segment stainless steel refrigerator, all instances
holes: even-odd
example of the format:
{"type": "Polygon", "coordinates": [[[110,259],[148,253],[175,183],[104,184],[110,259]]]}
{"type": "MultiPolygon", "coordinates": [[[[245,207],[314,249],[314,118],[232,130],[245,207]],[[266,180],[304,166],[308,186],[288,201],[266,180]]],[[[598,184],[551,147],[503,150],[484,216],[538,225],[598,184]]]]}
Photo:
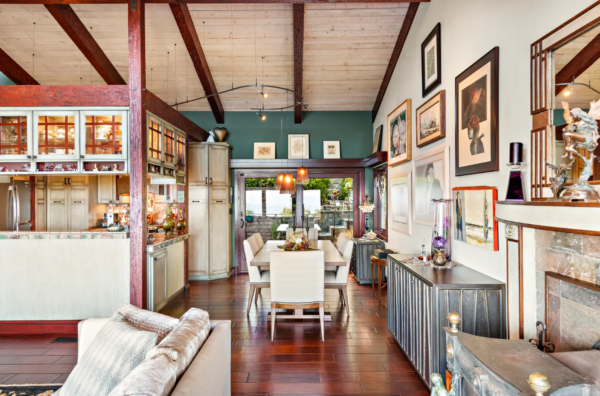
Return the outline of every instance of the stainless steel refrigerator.
{"type": "Polygon", "coordinates": [[[30,197],[31,187],[28,181],[10,179],[9,183],[0,179],[0,231],[30,231],[31,218],[30,220],[31,212],[30,197]]]}

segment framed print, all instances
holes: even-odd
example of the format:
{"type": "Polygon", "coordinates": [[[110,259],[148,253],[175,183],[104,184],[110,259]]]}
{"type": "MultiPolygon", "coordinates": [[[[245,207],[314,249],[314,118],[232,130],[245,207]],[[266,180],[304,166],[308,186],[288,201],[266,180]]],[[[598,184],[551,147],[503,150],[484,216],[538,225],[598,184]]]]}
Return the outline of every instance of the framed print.
{"type": "Polygon", "coordinates": [[[445,100],[445,90],[441,90],[416,110],[416,129],[417,147],[423,147],[436,141],[445,138],[446,135],[445,112],[446,105],[445,100]]]}
{"type": "Polygon", "coordinates": [[[374,138],[374,144],[372,153],[376,152],[381,151],[382,133],[383,129],[383,125],[379,125],[381,126],[377,127],[376,132],[374,138]]]}
{"type": "Polygon", "coordinates": [[[453,188],[454,221],[454,239],[490,250],[499,251],[498,236],[498,223],[495,219],[495,204],[498,195],[496,187],[490,187],[483,186],[479,187],[461,187],[453,188]]]}
{"type": "Polygon", "coordinates": [[[337,159],[341,158],[340,151],[340,141],[323,141],[323,151],[324,157],[322,158],[329,159],[337,159]]]}
{"type": "Polygon", "coordinates": [[[450,192],[449,177],[449,146],[443,146],[415,159],[413,163],[413,185],[414,219],[415,223],[427,225],[433,225],[434,207],[433,199],[449,198],[451,196],[450,192]]]}
{"type": "Polygon", "coordinates": [[[275,159],[275,143],[254,142],[254,152],[253,159],[275,159]]]}
{"type": "Polygon", "coordinates": [[[441,84],[441,24],[438,23],[422,44],[421,49],[422,77],[422,96],[425,97],[441,84]]]}
{"type": "Polygon", "coordinates": [[[391,208],[390,218],[391,222],[391,228],[395,231],[411,236],[412,236],[412,172],[404,173],[390,176],[390,187],[389,192],[390,196],[391,208]]]}
{"type": "Polygon", "coordinates": [[[309,134],[294,134],[292,135],[288,135],[288,159],[309,159],[309,134]]]}
{"type": "Polygon", "coordinates": [[[393,111],[387,117],[388,154],[388,165],[390,166],[411,160],[411,100],[407,99],[393,111]]]}
{"type": "Polygon", "coordinates": [[[498,144],[499,140],[498,131],[498,110],[499,96],[498,92],[499,74],[499,47],[496,47],[468,68],[456,78],[455,86],[456,94],[455,170],[456,176],[460,176],[495,171],[499,171],[498,144]]]}

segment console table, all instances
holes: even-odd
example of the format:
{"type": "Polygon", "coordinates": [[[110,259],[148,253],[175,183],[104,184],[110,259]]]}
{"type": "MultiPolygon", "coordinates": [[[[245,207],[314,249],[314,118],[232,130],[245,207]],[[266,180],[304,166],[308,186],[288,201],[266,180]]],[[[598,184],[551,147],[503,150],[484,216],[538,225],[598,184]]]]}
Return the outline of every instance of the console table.
{"type": "MultiPolygon", "coordinates": [[[[371,274],[371,255],[373,255],[375,249],[385,249],[385,242],[379,239],[369,240],[362,238],[351,238],[355,244],[351,269],[357,281],[362,285],[372,283],[371,274]]],[[[383,274],[381,276],[385,278],[383,274]]]]}
{"type": "Polygon", "coordinates": [[[465,266],[443,269],[438,269],[423,263],[402,263],[413,255],[392,254],[388,258],[388,328],[427,386],[431,386],[430,378],[432,373],[445,373],[446,369],[445,343],[446,339],[444,329],[449,324],[447,317],[450,312],[458,312],[462,317],[459,329],[465,333],[492,338],[506,338],[505,284],[465,266]]]}

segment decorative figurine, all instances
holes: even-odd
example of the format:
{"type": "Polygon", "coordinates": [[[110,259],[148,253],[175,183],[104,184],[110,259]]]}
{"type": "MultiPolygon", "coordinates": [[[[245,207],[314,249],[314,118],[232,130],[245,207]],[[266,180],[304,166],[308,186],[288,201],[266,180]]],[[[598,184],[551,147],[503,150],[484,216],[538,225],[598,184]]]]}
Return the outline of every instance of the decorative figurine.
{"type": "Polygon", "coordinates": [[[431,396],[453,396],[457,394],[458,388],[458,383],[461,377],[460,372],[452,376],[451,386],[450,391],[447,391],[444,385],[441,375],[437,373],[433,373],[431,376],[431,381],[433,385],[431,389],[431,396]]]}
{"type": "Polygon", "coordinates": [[[455,312],[450,312],[447,317],[447,319],[451,325],[451,331],[452,333],[456,333],[459,331],[457,326],[460,322],[461,321],[461,317],[459,313],[455,312]]]}
{"type": "Polygon", "coordinates": [[[573,160],[570,164],[561,164],[558,166],[553,165],[549,163],[545,165],[552,169],[554,173],[554,177],[550,178],[551,185],[550,188],[553,193],[554,200],[558,200],[562,192],[566,189],[565,186],[569,178],[569,172],[574,162],[573,160]]]}
{"type": "Polygon", "coordinates": [[[95,172],[99,172],[99,169],[97,168],[97,164],[94,164],[93,172],[94,171],[95,172]]]}
{"type": "Polygon", "coordinates": [[[546,342],[546,336],[547,330],[546,325],[542,322],[537,320],[536,325],[536,330],[538,334],[538,338],[532,338],[528,341],[539,350],[545,353],[551,353],[555,351],[555,345],[550,342],[546,342]]]}
{"type": "Polygon", "coordinates": [[[228,132],[226,128],[222,127],[215,127],[217,128],[213,128],[213,132],[219,142],[224,142],[227,136],[228,132]]]}
{"type": "Polygon", "coordinates": [[[167,205],[167,215],[163,221],[162,226],[163,229],[165,230],[166,236],[170,236],[172,231],[175,226],[175,222],[172,214],[170,206],[167,205]]]}
{"type": "Polygon", "coordinates": [[[574,155],[583,161],[584,167],[577,182],[573,185],[567,188],[563,195],[563,200],[572,201],[577,201],[596,202],[600,200],[600,194],[587,182],[593,173],[593,162],[596,157],[593,153],[598,146],[598,126],[596,120],[600,118],[600,102],[593,101],[590,105],[590,109],[588,114],[579,108],[569,110],[568,103],[562,102],[564,110],[564,117],[568,125],[563,130],[565,150],[564,159],[568,156],[572,160],[574,155]],[[590,154],[590,158],[588,159],[578,152],[578,148],[586,148],[590,154]]]}
{"type": "Polygon", "coordinates": [[[119,171],[118,166],[115,162],[113,171],[119,171]]]}
{"type": "Polygon", "coordinates": [[[536,396],[543,396],[543,393],[547,391],[551,388],[550,382],[546,376],[540,373],[535,372],[530,375],[527,381],[531,388],[536,392],[536,396]]]}

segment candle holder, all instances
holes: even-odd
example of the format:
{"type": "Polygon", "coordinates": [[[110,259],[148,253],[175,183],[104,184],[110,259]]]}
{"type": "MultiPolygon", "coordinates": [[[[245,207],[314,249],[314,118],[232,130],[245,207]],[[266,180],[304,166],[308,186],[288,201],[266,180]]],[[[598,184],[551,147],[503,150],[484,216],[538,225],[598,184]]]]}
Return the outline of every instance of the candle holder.
{"type": "Polygon", "coordinates": [[[505,201],[525,201],[525,190],[523,186],[523,177],[522,172],[525,167],[525,162],[519,162],[517,163],[510,163],[506,165],[510,168],[509,178],[506,196],[505,201]]]}

